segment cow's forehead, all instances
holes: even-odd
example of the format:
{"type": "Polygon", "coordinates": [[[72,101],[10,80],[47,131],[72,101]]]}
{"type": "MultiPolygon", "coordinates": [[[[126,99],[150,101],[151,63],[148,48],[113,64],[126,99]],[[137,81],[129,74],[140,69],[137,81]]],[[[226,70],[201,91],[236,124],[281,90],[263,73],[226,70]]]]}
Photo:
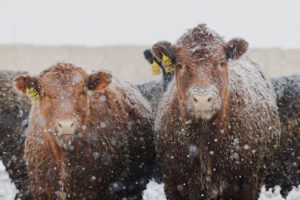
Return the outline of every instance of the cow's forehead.
{"type": "Polygon", "coordinates": [[[180,62],[188,62],[188,60],[195,64],[216,62],[216,61],[224,59],[225,55],[224,48],[226,45],[222,37],[212,30],[210,30],[205,24],[201,24],[196,27],[187,31],[177,42],[176,45],[177,52],[177,56],[180,62]]]}
{"type": "Polygon", "coordinates": [[[70,71],[62,73],[61,71],[52,71],[45,73],[41,78],[40,76],[39,82],[42,88],[43,89],[51,92],[52,93],[60,93],[69,92],[73,93],[73,91],[77,90],[81,90],[85,88],[86,86],[86,79],[85,75],[75,70],[70,70],[70,71]]]}
{"type": "Polygon", "coordinates": [[[187,46],[185,47],[178,48],[178,52],[177,56],[178,62],[182,64],[193,65],[206,65],[213,64],[219,61],[224,61],[222,60],[226,59],[226,55],[224,51],[224,48],[222,44],[218,44],[206,45],[204,46],[200,44],[200,45],[187,46]]]}

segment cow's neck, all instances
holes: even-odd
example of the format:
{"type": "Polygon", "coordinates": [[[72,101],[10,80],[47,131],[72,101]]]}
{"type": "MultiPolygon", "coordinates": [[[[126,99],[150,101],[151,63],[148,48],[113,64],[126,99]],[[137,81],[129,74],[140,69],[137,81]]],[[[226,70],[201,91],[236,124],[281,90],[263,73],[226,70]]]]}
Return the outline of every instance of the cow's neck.
{"type": "Polygon", "coordinates": [[[49,149],[49,150],[53,157],[53,161],[54,161],[58,169],[57,170],[59,174],[58,175],[60,176],[61,184],[60,193],[61,191],[60,199],[65,199],[67,184],[70,177],[70,173],[68,170],[68,162],[70,159],[68,156],[69,154],[64,148],[59,146],[57,143],[56,139],[48,134],[45,134],[44,139],[45,143],[49,145],[47,145],[49,149]]]}

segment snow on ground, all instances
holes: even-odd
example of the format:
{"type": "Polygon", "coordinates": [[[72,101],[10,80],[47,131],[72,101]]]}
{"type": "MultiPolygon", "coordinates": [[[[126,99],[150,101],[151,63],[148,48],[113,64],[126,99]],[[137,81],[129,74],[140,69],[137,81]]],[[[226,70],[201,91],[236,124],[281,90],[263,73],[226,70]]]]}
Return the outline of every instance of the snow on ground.
{"type": "Polygon", "coordinates": [[[146,189],[143,194],[143,199],[146,200],[166,200],[164,193],[163,184],[159,184],[154,181],[150,181],[148,184],[146,189]]]}
{"type": "Polygon", "coordinates": [[[13,200],[15,195],[17,191],[15,186],[11,181],[9,177],[7,172],[5,171],[5,167],[3,165],[1,160],[0,163],[0,200],[13,200]]]}
{"type": "MultiPolygon", "coordinates": [[[[2,163],[2,161],[0,161],[0,200],[13,200],[15,195],[17,191],[15,187],[12,183],[5,170],[5,168],[2,163]]],[[[144,192],[143,197],[144,200],[166,200],[163,189],[163,184],[159,184],[154,181],[150,181],[148,185],[147,184],[147,188],[144,192]]],[[[265,187],[263,187],[262,190],[259,200],[284,200],[281,196],[279,190],[280,192],[280,187],[275,187],[274,192],[270,191],[266,191],[265,187]]],[[[287,198],[287,200],[300,200],[300,185],[298,188],[294,188],[289,194],[287,198]]]]}
{"type": "MultiPolygon", "coordinates": [[[[284,200],[284,199],[280,194],[280,188],[281,187],[277,186],[274,188],[274,192],[270,191],[271,190],[267,191],[266,192],[266,188],[263,186],[261,195],[260,196],[259,200],[284,200]]],[[[289,194],[286,200],[300,200],[300,187],[299,185],[297,189],[296,186],[289,194]]]]}
{"type": "MultiPolygon", "coordinates": [[[[151,180],[147,186],[147,188],[144,192],[143,196],[144,200],[166,200],[163,190],[163,184],[159,184],[151,180]]],[[[279,186],[275,187],[274,192],[270,191],[271,190],[267,191],[266,190],[264,186],[262,188],[262,192],[260,196],[259,200],[285,200],[280,194],[280,188],[279,186]]],[[[300,200],[300,185],[298,188],[294,188],[289,194],[286,200],[300,200]]]]}

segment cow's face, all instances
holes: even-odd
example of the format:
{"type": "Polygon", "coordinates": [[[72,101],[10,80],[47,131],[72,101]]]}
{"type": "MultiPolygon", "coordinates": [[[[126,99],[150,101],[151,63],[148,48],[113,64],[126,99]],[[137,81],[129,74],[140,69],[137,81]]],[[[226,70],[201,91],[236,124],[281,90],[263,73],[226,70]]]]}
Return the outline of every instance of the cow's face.
{"type": "Polygon", "coordinates": [[[100,90],[106,87],[111,82],[111,75],[104,72],[98,72],[88,76],[82,69],[66,64],[60,64],[43,72],[37,77],[24,76],[24,75],[19,76],[14,79],[16,88],[26,94],[26,89],[31,88],[35,89],[39,96],[39,98],[34,105],[38,112],[38,116],[43,119],[44,123],[39,125],[47,134],[52,133],[60,144],[64,146],[77,136],[75,135],[80,135],[86,131],[87,116],[89,107],[88,102],[88,90],[100,90]]]}
{"type": "Polygon", "coordinates": [[[181,38],[179,40],[175,46],[167,42],[160,42],[154,45],[152,49],[156,56],[160,59],[162,59],[161,55],[163,53],[171,58],[175,66],[175,76],[178,95],[180,102],[188,113],[197,119],[209,120],[221,109],[224,98],[228,93],[229,82],[228,75],[228,61],[232,59],[237,59],[247,51],[247,42],[241,39],[234,39],[226,44],[217,34],[207,29],[205,25],[199,25],[199,26],[191,30],[181,38]]]}

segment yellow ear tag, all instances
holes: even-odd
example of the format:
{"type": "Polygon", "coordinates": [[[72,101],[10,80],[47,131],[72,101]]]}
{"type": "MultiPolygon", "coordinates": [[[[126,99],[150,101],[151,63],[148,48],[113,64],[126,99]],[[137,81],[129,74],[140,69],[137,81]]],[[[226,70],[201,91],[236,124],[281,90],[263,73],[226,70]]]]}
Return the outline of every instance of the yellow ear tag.
{"type": "Polygon", "coordinates": [[[26,94],[27,96],[32,102],[40,100],[40,97],[38,93],[35,88],[26,88],[26,94]]]}
{"type": "Polygon", "coordinates": [[[171,59],[163,53],[162,52],[163,57],[162,62],[165,69],[167,73],[171,72],[175,70],[175,68],[173,64],[171,59]]]}
{"type": "Polygon", "coordinates": [[[152,75],[160,75],[161,74],[160,67],[156,61],[153,61],[152,66],[152,75]]]}

